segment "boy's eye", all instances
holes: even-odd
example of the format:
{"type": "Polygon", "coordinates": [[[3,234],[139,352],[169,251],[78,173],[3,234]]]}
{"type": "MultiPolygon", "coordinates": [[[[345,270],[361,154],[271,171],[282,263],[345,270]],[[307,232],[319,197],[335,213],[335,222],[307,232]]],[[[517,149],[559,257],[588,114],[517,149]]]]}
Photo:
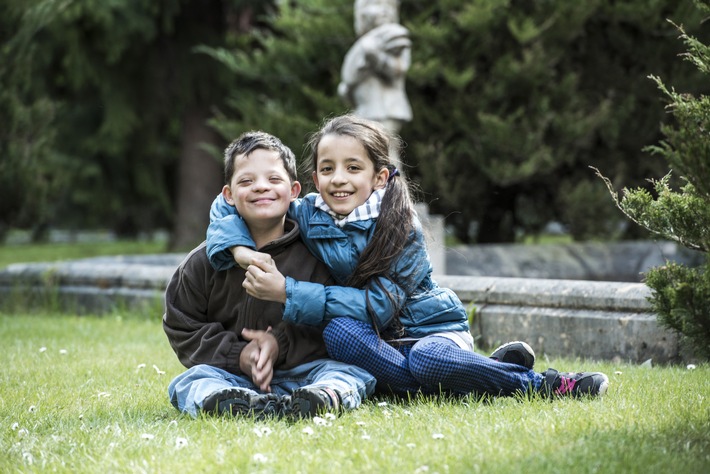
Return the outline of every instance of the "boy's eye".
{"type": "Polygon", "coordinates": [[[242,185],[247,185],[252,183],[252,180],[250,179],[240,179],[237,184],[242,185]]]}
{"type": "Polygon", "coordinates": [[[270,178],[270,181],[273,182],[278,183],[283,181],[281,177],[278,176],[274,176],[270,178]]]}

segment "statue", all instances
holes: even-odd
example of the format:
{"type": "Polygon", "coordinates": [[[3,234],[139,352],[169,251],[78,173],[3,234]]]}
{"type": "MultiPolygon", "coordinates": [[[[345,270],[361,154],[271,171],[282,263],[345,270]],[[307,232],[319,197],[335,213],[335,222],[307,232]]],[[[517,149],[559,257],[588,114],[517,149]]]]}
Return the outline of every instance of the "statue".
{"type": "Polygon", "coordinates": [[[355,30],[359,38],[353,45],[346,55],[342,67],[338,93],[348,104],[355,107],[354,113],[362,117],[379,122],[394,133],[398,132],[402,125],[412,119],[412,112],[405,90],[405,75],[411,64],[411,43],[408,30],[399,23],[398,0],[356,0],[354,8],[355,12],[355,30]]]}

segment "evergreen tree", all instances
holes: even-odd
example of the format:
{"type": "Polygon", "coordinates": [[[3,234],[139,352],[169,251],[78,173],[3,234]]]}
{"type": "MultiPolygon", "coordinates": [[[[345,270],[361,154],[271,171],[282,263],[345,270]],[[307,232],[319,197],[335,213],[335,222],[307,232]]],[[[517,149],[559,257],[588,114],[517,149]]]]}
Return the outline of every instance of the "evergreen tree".
{"type": "MultiPolygon", "coordinates": [[[[619,200],[609,179],[604,179],[617,205],[631,220],[664,238],[674,240],[687,247],[710,255],[710,98],[706,95],[695,96],[668,88],[659,76],[651,76],[669,102],[668,108],[676,121],[661,126],[665,139],[648,150],[665,158],[684,184],[677,191],[673,189],[670,173],[654,182],[654,194],[642,188],[623,190],[623,197],[619,200]]],[[[683,334],[699,356],[710,359],[710,259],[699,269],[673,263],[651,269],[644,279],[653,292],[650,300],[661,324],[683,334]]],[[[688,51],[684,57],[696,66],[706,77],[710,76],[710,47],[687,34],[682,26],[677,26],[688,51]]],[[[698,2],[705,13],[710,13],[710,4],[698,2]]]]}
{"type": "MultiPolygon", "coordinates": [[[[238,45],[227,48],[201,48],[200,51],[208,54],[226,66],[233,78],[233,88],[227,99],[228,109],[212,122],[224,137],[234,137],[246,130],[261,129],[276,135],[299,156],[308,135],[319,127],[325,118],[347,112],[347,108],[337,96],[337,89],[343,57],[356,38],[353,28],[353,0],[308,0],[299,2],[279,2],[279,9],[262,19],[263,28],[254,30],[249,47],[238,45]]],[[[307,187],[311,182],[311,176],[302,176],[302,184],[307,187]]]]}
{"type": "Polygon", "coordinates": [[[218,147],[225,143],[207,124],[214,108],[220,106],[230,85],[222,67],[207,56],[194,52],[196,46],[226,44],[228,38],[246,34],[239,30],[241,17],[264,10],[270,3],[255,1],[167,0],[162,2],[121,0],[111,2],[80,0],[70,2],[9,0],[4,6],[9,34],[1,52],[0,79],[1,100],[10,106],[2,112],[11,126],[2,146],[11,158],[18,182],[39,182],[40,193],[22,197],[24,219],[4,212],[0,219],[19,225],[33,223],[66,227],[108,227],[123,235],[135,235],[138,231],[176,226],[174,245],[184,248],[203,240],[209,204],[221,184],[221,163],[203,149],[201,142],[209,142],[218,147]],[[46,111],[29,141],[24,125],[37,111],[46,111]]]}
{"type": "Polygon", "coordinates": [[[639,1],[531,2],[523,0],[449,0],[440,2],[402,1],[402,21],[413,33],[413,64],[408,77],[408,90],[416,119],[401,132],[409,145],[407,160],[415,167],[410,174],[421,179],[421,185],[436,212],[446,215],[460,240],[483,242],[514,241],[519,234],[536,234],[548,220],[563,221],[576,239],[613,235],[621,220],[603,205],[604,189],[589,171],[588,165],[604,166],[631,182],[642,184],[644,175],[660,169],[660,163],[640,157],[642,147],[655,139],[663,115],[648,98],[652,88],[645,79],[651,67],[674,78],[687,75],[691,89],[708,86],[684,70],[668,67],[678,50],[668,46],[666,38],[673,30],[664,19],[673,18],[697,29],[700,20],[689,1],[639,1]],[[477,230],[470,232],[472,222],[478,223],[477,230]]]}

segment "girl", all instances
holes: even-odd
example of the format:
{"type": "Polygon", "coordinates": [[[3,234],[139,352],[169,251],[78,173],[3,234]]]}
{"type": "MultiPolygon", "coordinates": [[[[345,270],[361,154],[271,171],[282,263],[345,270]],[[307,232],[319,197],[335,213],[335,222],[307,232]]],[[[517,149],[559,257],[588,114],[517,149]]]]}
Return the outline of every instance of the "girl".
{"type": "Polygon", "coordinates": [[[492,355],[500,361],[474,353],[465,309],[453,291],[439,287],[431,278],[432,271],[420,223],[416,216],[405,179],[390,162],[391,138],[380,124],[351,115],[330,119],[309,141],[313,180],[318,191],[292,204],[288,216],[298,221],[304,241],[310,250],[327,265],[336,281],[346,286],[327,286],[285,278],[277,270],[270,259],[252,251],[255,247],[244,222],[219,195],[213,204],[207,236],[207,254],[216,269],[228,268],[236,262],[249,269],[243,286],[255,297],[285,303],[283,320],[312,325],[328,324],[324,332],[328,352],[334,359],[360,366],[376,377],[379,386],[400,394],[418,391],[437,394],[441,389],[458,394],[512,395],[533,390],[556,395],[604,394],[608,386],[608,378],[602,373],[558,373],[554,368],[539,374],[524,366],[507,362],[506,352],[518,357],[530,347],[521,343],[503,346],[492,355]]]}

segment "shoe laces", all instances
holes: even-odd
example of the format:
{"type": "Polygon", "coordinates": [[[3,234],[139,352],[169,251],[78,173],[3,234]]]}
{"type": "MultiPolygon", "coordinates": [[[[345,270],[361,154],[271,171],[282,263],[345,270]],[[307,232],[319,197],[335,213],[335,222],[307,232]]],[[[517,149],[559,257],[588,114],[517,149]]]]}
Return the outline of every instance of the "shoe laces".
{"type": "Polygon", "coordinates": [[[576,380],[566,377],[560,375],[560,384],[558,388],[554,392],[555,394],[560,395],[564,395],[572,391],[576,384],[576,380]]]}

